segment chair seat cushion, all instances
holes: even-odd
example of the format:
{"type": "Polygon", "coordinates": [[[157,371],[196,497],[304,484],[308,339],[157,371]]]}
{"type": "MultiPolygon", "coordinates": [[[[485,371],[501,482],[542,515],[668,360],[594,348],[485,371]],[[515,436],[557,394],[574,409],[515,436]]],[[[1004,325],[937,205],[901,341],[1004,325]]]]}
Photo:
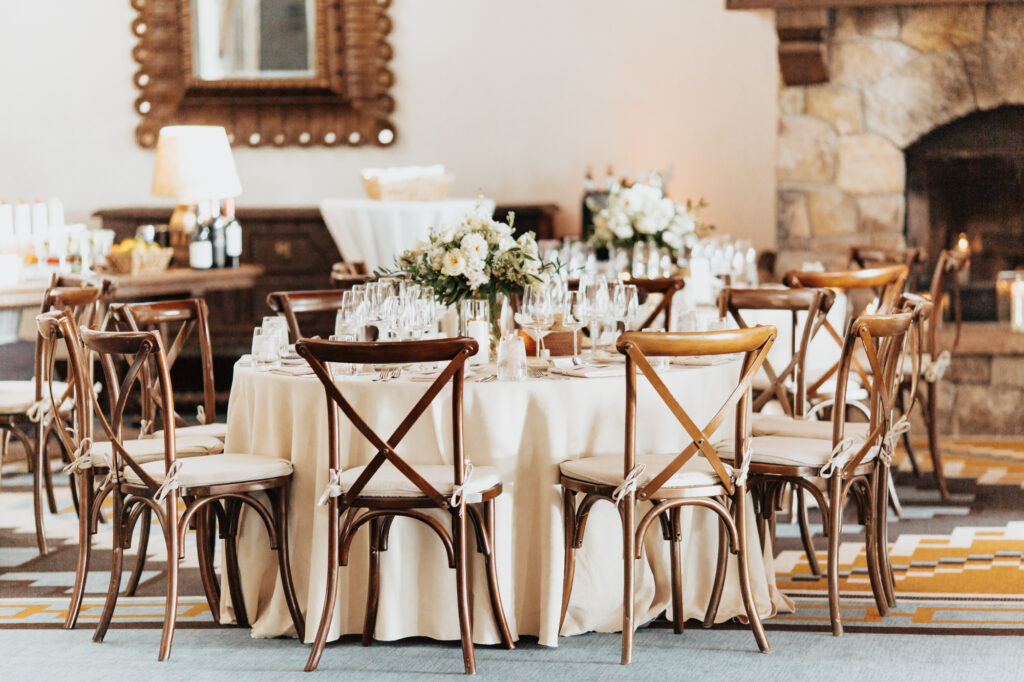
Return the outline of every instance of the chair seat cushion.
{"type": "MultiPolygon", "coordinates": [[[[181,487],[185,488],[257,481],[291,475],[293,468],[291,462],[279,458],[237,453],[230,453],[188,458],[184,460],[177,475],[177,479],[181,487]]],[[[158,483],[162,483],[165,476],[164,461],[152,461],[140,467],[158,483]]],[[[139,485],[143,482],[133,470],[127,468],[124,478],[130,483],[139,485]]]]}
{"type": "MultiPolygon", "coordinates": [[[[189,436],[175,439],[176,457],[183,458],[217,454],[223,452],[223,442],[218,439],[207,436],[189,436]]],[[[158,461],[162,462],[164,458],[164,444],[162,439],[146,438],[126,441],[122,443],[126,451],[139,463],[158,461]]],[[[95,466],[109,467],[112,460],[112,445],[108,440],[94,444],[89,450],[95,466]]]]}
{"type": "MultiPolygon", "coordinates": [[[[869,398],[869,392],[862,386],[858,375],[851,371],[850,377],[850,381],[847,388],[846,400],[865,401],[869,398]]],[[[814,393],[819,396],[833,396],[836,392],[838,383],[834,375],[824,382],[814,393]]]]}
{"type": "MultiPolygon", "coordinates": [[[[829,462],[833,448],[831,439],[820,439],[780,436],[762,436],[750,438],[751,462],[773,465],[820,468],[829,462]]],[[[734,460],[735,455],[733,443],[721,445],[719,451],[724,459],[734,460]]],[[[865,463],[873,460],[878,456],[879,446],[873,446],[861,462],[865,463]]],[[[844,452],[847,456],[856,455],[863,441],[851,444],[844,452]]]]}
{"type": "MultiPolygon", "coordinates": [[[[617,454],[613,455],[586,457],[560,462],[560,471],[565,476],[587,482],[615,486],[623,484],[623,456],[617,454]]],[[[721,480],[708,461],[699,455],[695,455],[661,487],[663,488],[702,487],[712,485],[721,485],[721,480]]],[[[676,457],[679,453],[639,456],[636,463],[645,465],[645,469],[638,479],[638,489],[644,487],[676,457]]]]}
{"type": "MultiPolygon", "coordinates": [[[[425,494],[392,464],[388,462],[380,467],[360,493],[364,497],[419,497],[425,494]]],[[[473,470],[468,482],[464,485],[464,494],[467,502],[472,503],[479,500],[479,494],[493,488],[501,483],[501,478],[497,468],[486,466],[476,466],[473,470]]],[[[442,495],[449,496],[454,492],[454,465],[414,465],[415,471],[426,480],[442,495]]],[[[347,493],[366,467],[358,466],[343,471],[339,478],[339,484],[342,491],[347,493]]]]}
{"type": "MultiPolygon", "coordinates": [[[[35,384],[34,380],[19,381],[15,380],[0,381],[0,414],[22,414],[28,411],[35,402],[35,384]]],[[[53,381],[53,394],[56,399],[62,396],[69,386],[66,382],[53,381]]],[[[61,412],[70,411],[74,406],[74,401],[70,396],[62,402],[61,412]]],[[[50,399],[49,389],[44,383],[43,390],[43,399],[48,407],[50,399]]]]}
{"type": "MultiPolygon", "coordinates": [[[[802,438],[813,438],[827,440],[832,438],[832,421],[808,420],[789,417],[785,415],[776,415],[756,413],[751,417],[752,436],[782,436],[802,438]]],[[[868,434],[868,425],[865,421],[845,424],[844,436],[863,440],[868,434]]]]}
{"type": "MultiPolygon", "coordinates": [[[[227,431],[227,425],[224,423],[215,423],[175,427],[175,435],[179,438],[185,436],[207,436],[217,438],[222,441],[226,439],[227,431]]],[[[159,430],[145,437],[147,438],[162,438],[163,430],[159,430]]]]}

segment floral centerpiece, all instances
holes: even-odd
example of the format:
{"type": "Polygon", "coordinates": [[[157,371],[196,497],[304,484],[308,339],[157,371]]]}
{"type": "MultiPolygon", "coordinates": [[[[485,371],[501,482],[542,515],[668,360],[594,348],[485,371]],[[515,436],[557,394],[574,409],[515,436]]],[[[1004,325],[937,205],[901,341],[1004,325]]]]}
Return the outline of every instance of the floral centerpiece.
{"type": "Polygon", "coordinates": [[[639,242],[647,242],[661,248],[668,248],[674,257],[685,247],[691,247],[697,243],[702,231],[712,229],[701,221],[700,212],[708,205],[704,199],[696,203],[689,199],[684,205],[665,196],[660,175],[653,173],[647,183],[636,183],[628,187],[618,185],[612,186],[604,206],[592,201],[588,206],[594,213],[594,231],[590,241],[594,246],[628,248],[639,242]]]}
{"type": "Polygon", "coordinates": [[[431,229],[427,240],[419,242],[396,258],[396,268],[407,274],[415,284],[432,287],[439,301],[447,305],[455,305],[466,299],[475,298],[488,301],[490,306],[492,334],[497,335],[501,297],[521,294],[527,286],[545,281],[556,268],[553,263],[541,263],[534,234],[530,231],[513,238],[514,213],[510,212],[505,223],[495,220],[483,206],[478,206],[455,224],[431,229]]]}

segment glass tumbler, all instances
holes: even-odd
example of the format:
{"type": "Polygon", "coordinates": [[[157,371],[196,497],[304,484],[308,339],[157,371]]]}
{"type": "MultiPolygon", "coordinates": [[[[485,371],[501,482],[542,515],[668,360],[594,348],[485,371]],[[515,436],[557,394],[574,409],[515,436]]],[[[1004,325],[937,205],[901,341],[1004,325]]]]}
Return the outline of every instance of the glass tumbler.
{"type": "Polygon", "coordinates": [[[527,375],[527,365],[525,344],[521,336],[511,335],[503,338],[499,341],[497,357],[497,376],[499,381],[523,381],[527,375]]]}

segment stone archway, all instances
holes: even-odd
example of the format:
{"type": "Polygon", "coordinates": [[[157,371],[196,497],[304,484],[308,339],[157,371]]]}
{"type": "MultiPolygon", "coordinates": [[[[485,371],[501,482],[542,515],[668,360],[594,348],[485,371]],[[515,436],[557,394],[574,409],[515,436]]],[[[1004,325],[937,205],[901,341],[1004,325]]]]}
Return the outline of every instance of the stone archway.
{"type": "Polygon", "coordinates": [[[781,88],[777,144],[777,241],[784,260],[779,267],[809,259],[841,262],[853,244],[897,245],[903,242],[906,173],[903,149],[930,130],[980,109],[1024,103],[1024,5],[980,4],[836,11],[828,46],[831,59],[831,80],[828,84],[781,88]]]}

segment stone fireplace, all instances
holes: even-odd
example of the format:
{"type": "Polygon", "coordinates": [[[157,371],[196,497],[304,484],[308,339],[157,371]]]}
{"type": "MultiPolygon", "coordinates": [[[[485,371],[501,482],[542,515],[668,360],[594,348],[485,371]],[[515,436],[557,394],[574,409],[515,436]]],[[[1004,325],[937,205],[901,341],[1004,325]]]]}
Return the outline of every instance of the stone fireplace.
{"type": "MultiPolygon", "coordinates": [[[[905,151],[933,131],[976,112],[986,112],[1008,105],[1024,104],[1024,8],[1021,4],[977,3],[833,10],[828,29],[821,39],[828,56],[827,83],[783,87],[781,91],[777,146],[778,238],[781,270],[808,260],[820,260],[831,266],[843,263],[851,244],[893,246],[905,243],[908,200],[908,169],[905,151]]],[[[911,186],[910,202],[920,197],[911,186]]],[[[941,246],[931,239],[925,248],[941,246]]]]}

